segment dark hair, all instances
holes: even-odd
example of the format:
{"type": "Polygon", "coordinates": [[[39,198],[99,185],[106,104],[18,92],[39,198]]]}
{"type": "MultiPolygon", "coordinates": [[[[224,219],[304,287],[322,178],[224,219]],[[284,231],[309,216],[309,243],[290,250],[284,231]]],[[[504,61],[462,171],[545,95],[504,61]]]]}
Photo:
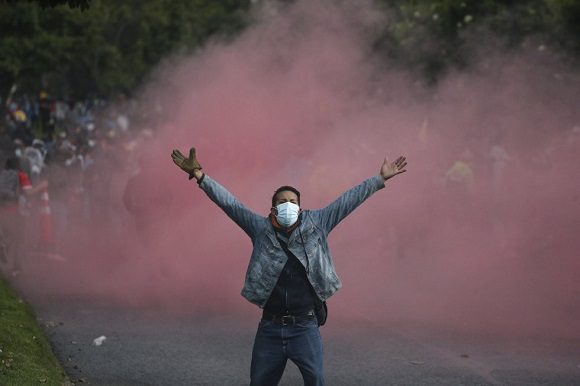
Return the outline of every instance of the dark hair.
{"type": "Polygon", "coordinates": [[[7,170],[20,170],[20,164],[18,158],[15,156],[10,156],[6,159],[4,167],[7,170]]]}
{"type": "Polygon", "coordinates": [[[300,205],[300,192],[295,188],[291,186],[281,186],[275,191],[272,197],[272,207],[274,207],[276,202],[277,195],[281,192],[286,191],[290,191],[296,194],[296,195],[298,199],[298,205],[300,205]]]}

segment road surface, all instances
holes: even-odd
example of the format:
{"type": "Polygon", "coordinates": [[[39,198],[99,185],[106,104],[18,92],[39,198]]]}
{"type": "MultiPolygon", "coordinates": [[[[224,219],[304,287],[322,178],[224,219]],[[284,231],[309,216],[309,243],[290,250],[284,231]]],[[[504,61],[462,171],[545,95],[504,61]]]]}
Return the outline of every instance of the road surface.
{"type": "MultiPolygon", "coordinates": [[[[250,354],[258,316],[252,317],[235,314],[180,314],[151,309],[145,310],[85,299],[69,299],[61,297],[32,302],[59,359],[74,383],[108,386],[247,385],[249,381],[250,354]],[[103,336],[102,345],[95,345],[93,340],[103,336]]],[[[322,328],[325,351],[325,369],[328,386],[377,385],[580,385],[580,341],[572,339],[516,338],[485,336],[402,322],[383,323],[335,318],[331,314],[328,324],[322,328]]],[[[301,377],[295,365],[289,362],[280,385],[302,385],[301,377]]]]}

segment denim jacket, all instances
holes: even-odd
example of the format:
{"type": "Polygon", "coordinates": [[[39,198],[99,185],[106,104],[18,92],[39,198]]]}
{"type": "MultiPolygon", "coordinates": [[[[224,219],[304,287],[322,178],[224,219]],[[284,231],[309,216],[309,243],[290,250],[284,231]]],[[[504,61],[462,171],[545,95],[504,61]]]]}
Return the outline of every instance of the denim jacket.
{"type": "MultiPolygon", "coordinates": [[[[318,297],[324,301],[336,292],[342,285],[336,273],[327,241],[328,234],[337,224],[374,193],[384,187],[384,180],[380,175],[376,175],[345,192],[329,205],[322,209],[302,211],[300,224],[291,234],[287,248],[298,258],[305,268],[310,282],[318,297]]],[[[247,208],[225,188],[206,174],[199,186],[250,238],[253,244],[253,249],[246,274],[244,286],[241,293],[247,300],[263,308],[270,296],[287,261],[287,256],[277,240],[273,226],[269,218],[255,213],[247,208]]]]}

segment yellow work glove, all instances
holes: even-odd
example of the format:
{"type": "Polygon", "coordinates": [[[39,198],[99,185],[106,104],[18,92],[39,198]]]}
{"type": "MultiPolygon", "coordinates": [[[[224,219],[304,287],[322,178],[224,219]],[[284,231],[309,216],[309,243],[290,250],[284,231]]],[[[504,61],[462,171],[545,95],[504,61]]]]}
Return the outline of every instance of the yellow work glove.
{"type": "Polygon", "coordinates": [[[201,171],[202,167],[197,160],[196,156],[196,152],[195,148],[191,148],[189,153],[189,157],[187,158],[178,150],[174,149],[171,155],[174,163],[184,171],[189,174],[191,180],[193,177],[193,172],[197,169],[201,171]]]}

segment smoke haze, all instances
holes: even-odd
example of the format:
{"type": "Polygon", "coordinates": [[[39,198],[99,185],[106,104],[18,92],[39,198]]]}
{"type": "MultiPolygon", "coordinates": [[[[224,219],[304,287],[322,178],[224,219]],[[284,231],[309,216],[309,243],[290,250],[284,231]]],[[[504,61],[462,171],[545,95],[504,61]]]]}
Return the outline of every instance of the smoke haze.
{"type": "Polygon", "coordinates": [[[579,242],[580,196],[578,173],[580,134],[580,78],[547,51],[525,50],[506,56],[482,46],[480,62],[468,71],[448,74],[435,89],[424,88],[413,77],[374,57],[369,36],[383,16],[366,2],[348,7],[322,2],[301,2],[278,9],[270,7],[256,11],[254,24],[232,43],[211,43],[191,58],[169,58],[142,91],[140,101],[144,109],[163,109],[166,120],[153,128],[154,134],[133,154],[122,155],[123,168],[101,170],[112,179],[100,211],[63,238],[64,264],[29,258],[30,273],[17,280],[25,292],[62,295],[90,295],[138,306],[156,306],[182,312],[228,312],[255,315],[258,311],[239,295],[251,249],[250,240],[171,162],[170,153],[175,147],[185,153],[194,145],[206,173],[224,185],[250,209],[267,216],[273,191],[282,184],[300,188],[303,208],[321,208],[350,187],[379,172],[384,157],[408,156],[408,172],[389,181],[386,188],[373,196],[335,229],[328,240],[344,287],[329,302],[332,318],[366,319],[371,309],[374,321],[415,320],[485,331],[579,336],[580,315],[579,242]],[[140,217],[133,217],[122,201],[126,186],[140,164],[143,170],[133,190],[149,205],[139,207],[140,217]],[[135,228],[136,219],[147,226],[135,228]]]}

